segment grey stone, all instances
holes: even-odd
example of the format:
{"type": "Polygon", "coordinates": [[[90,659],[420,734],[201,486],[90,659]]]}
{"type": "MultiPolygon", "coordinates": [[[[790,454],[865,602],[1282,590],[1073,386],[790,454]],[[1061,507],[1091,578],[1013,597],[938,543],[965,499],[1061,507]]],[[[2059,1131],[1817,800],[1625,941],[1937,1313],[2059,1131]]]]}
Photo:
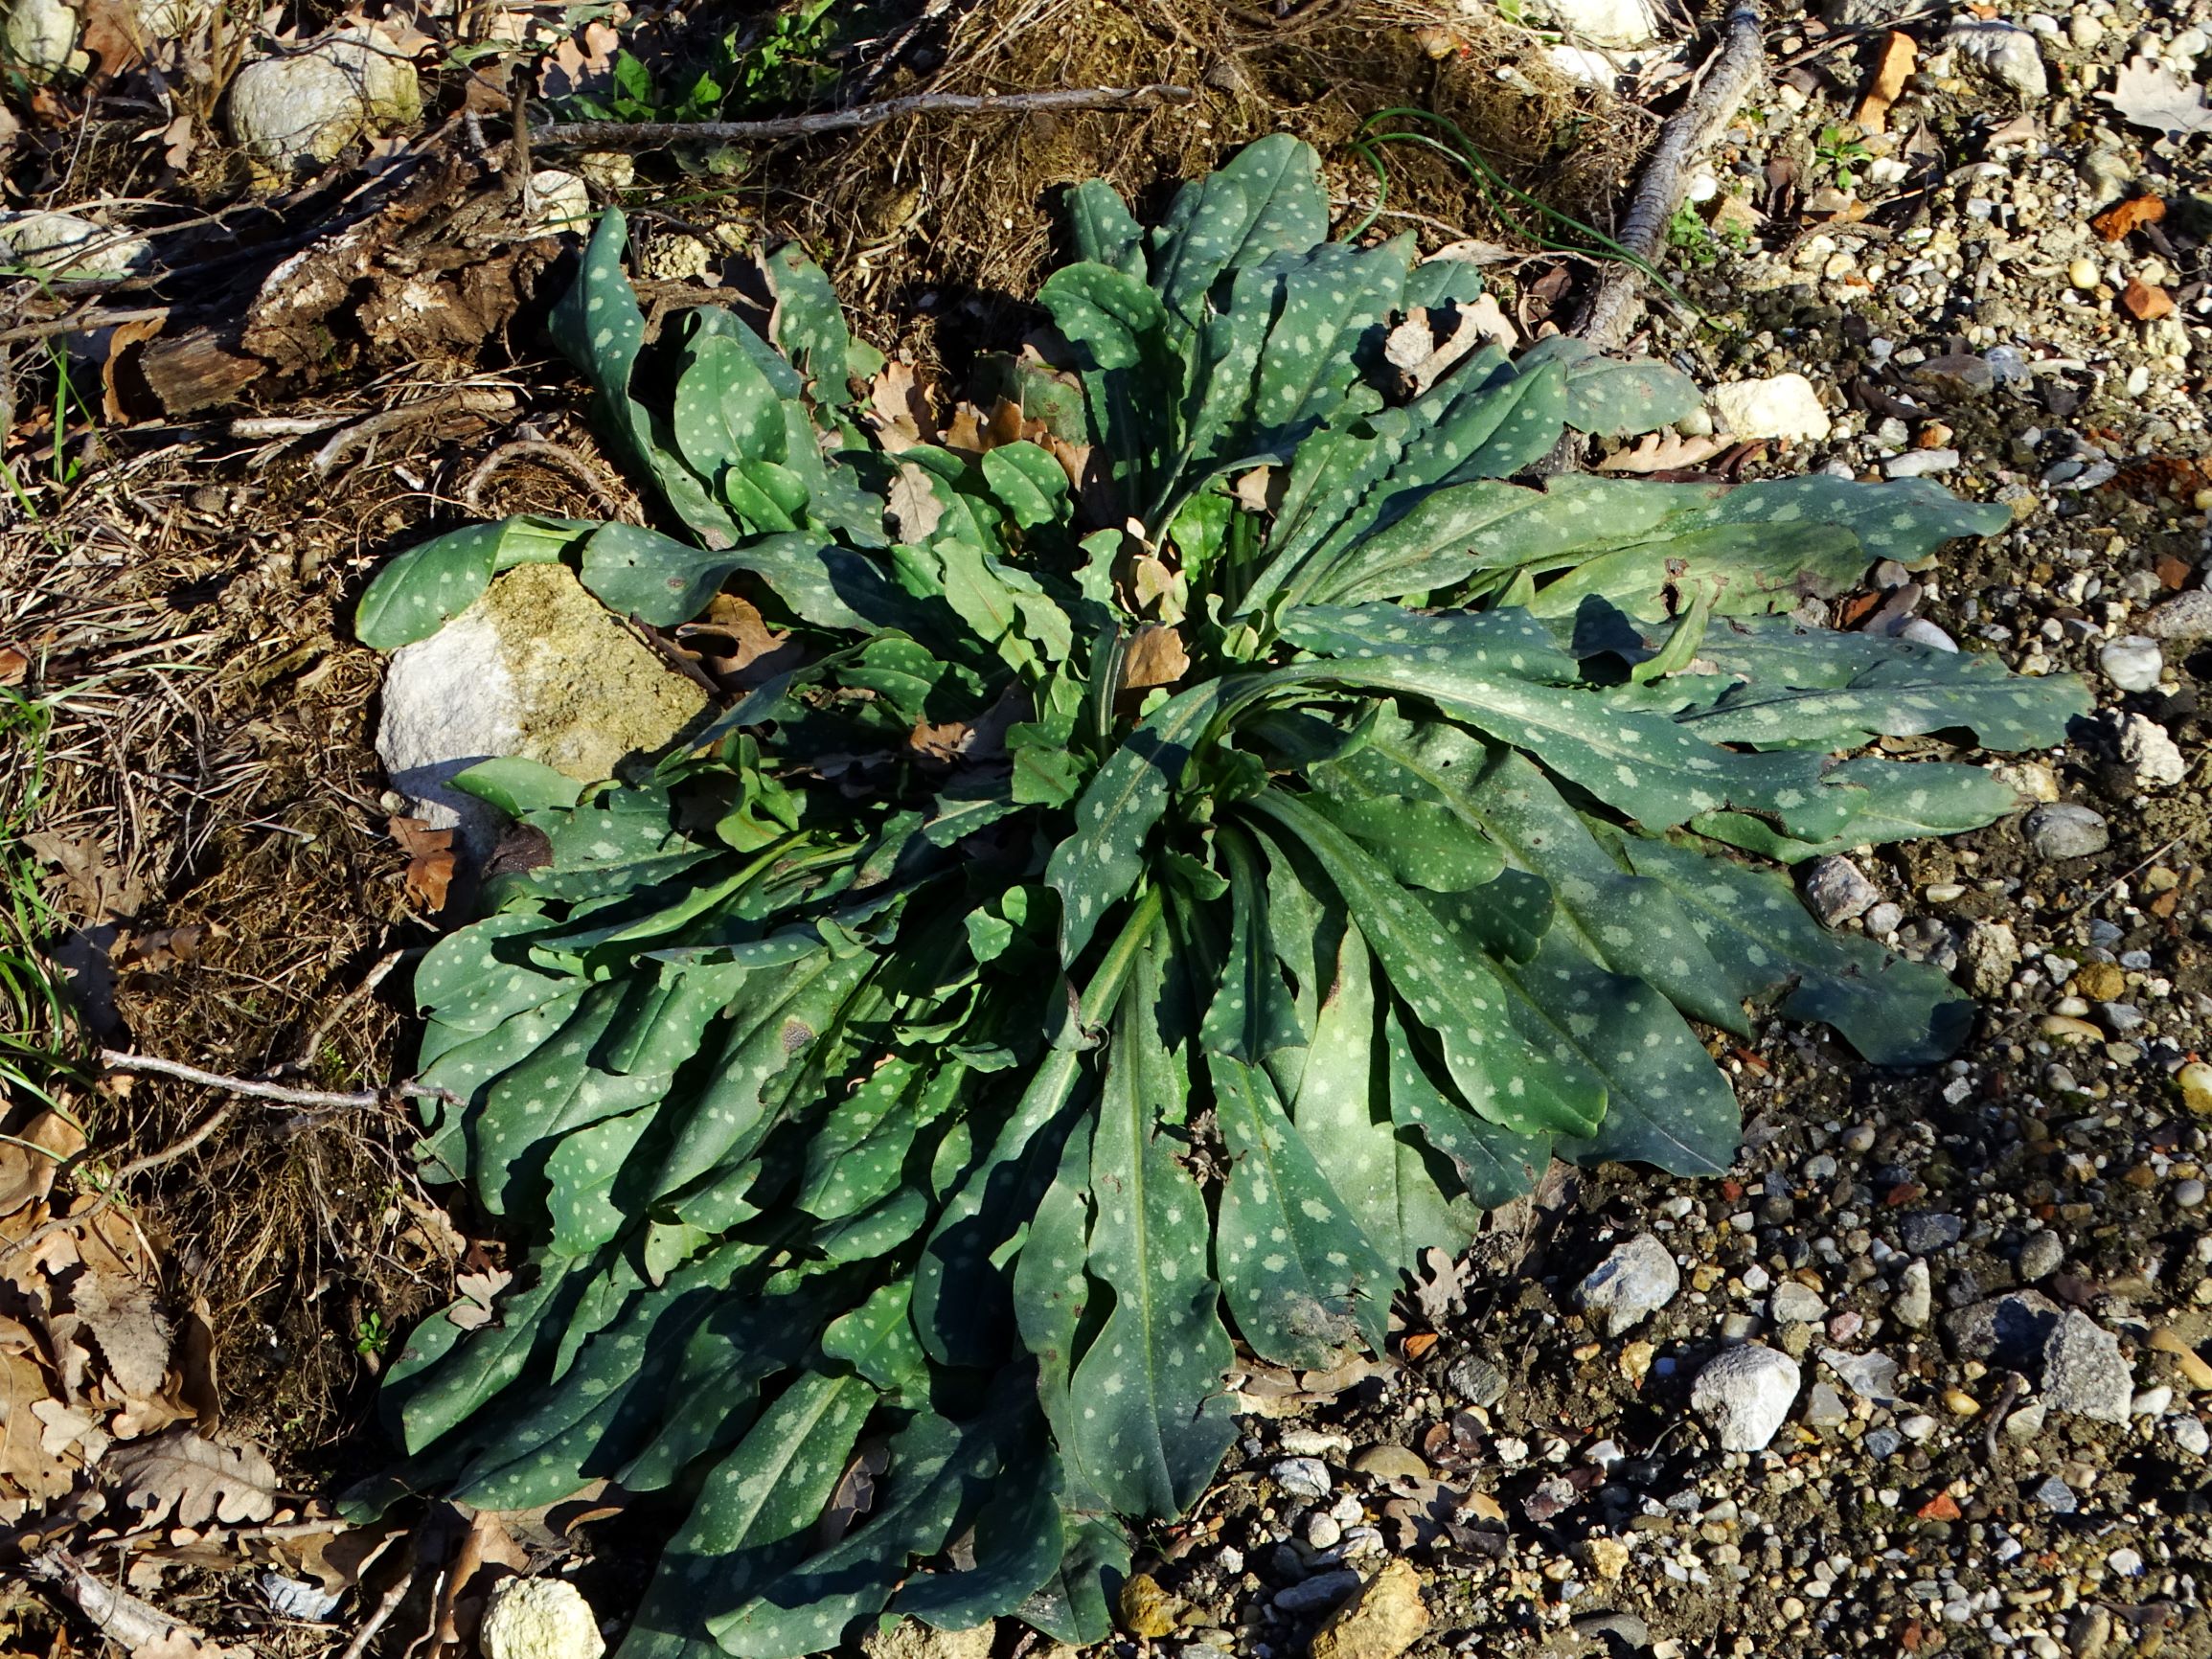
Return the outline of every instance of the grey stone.
{"type": "Polygon", "coordinates": [[[2035,34],[2010,23],[1989,21],[1953,24],[1940,42],[1939,50],[1954,52],[1962,61],[2029,100],[2048,95],[2048,77],[2035,34]]]}
{"type": "Polygon", "coordinates": [[[1866,933],[1877,938],[1883,938],[1894,932],[1902,922],[1904,915],[1902,908],[1893,901],[1885,900],[1871,907],[1866,913],[1864,920],[1866,933]]]}
{"type": "Polygon", "coordinates": [[[2077,1494],[2056,1474],[2047,1477],[2029,1493],[2033,1499],[2048,1512],[2063,1515],[2075,1513],[2079,1508],[2077,1494]]]}
{"type": "Polygon", "coordinates": [[[2121,1353],[2118,1339],[2079,1310],[2064,1313],[2046,1338],[2042,1352],[2042,1392],[2051,1407],[2106,1421],[2127,1422],[2134,1387],[2132,1369],[2121,1353]]]}
{"type": "MultiPolygon", "coordinates": [[[[1943,652],[1956,654],[1959,648],[1955,640],[1940,626],[1926,618],[1915,617],[1905,622],[1898,630],[1897,637],[1918,643],[1943,652]]],[[[1924,467],[1911,474],[1891,473],[1891,476],[1918,476],[1922,472],[1937,470],[1931,467],[1924,467]]]]}
{"type": "Polygon", "coordinates": [[[1768,1300],[1768,1316],[1778,1324],[1813,1324],[1826,1315],[1827,1306],[1820,1294],[1798,1282],[1786,1280],[1775,1286],[1768,1300]]]}
{"type": "Polygon", "coordinates": [[[2042,1230],[2029,1235],[2021,1246],[2017,1266],[2021,1279],[2031,1284],[2048,1277],[2064,1263],[2065,1253],[2064,1241],[2053,1232],[2042,1230]]]}
{"type": "Polygon", "coordinates": [[[1360,1587],[1362,1581],[1358,1573],[1347,1569],[1323,1573],[1276,1593],[1272,1602],[1279,1610],[1293,1614],[1305,1614],[1334,1607],[1348,1598],[1360,1587]]]}
{"type": "Polygon", "coordinates": [[[1823,924],[1833,928],[1862,914],[1881,899],[1881,891],[1849,857],[1831,855],[1813,860],[1807,868],[1802,883],[1803,897],[1823,924]]]}
{"type": "Polygon", "coordinates": [[[2191,641],[2212,636],[2212,589],[2199,589],[2179,595],[2152,611],[2143,623],[2144,633],[2155,639],[2191,641]]]}
{"type": "Polygon", "coordinates": [[[1722,1352],[1701,1368],[1692,1388],[1691,1406],[1713,1425],[1718,1443],[1722,1450],[1754,1451],[1765,1449],[1784,1422],[1800,1388],[1801,1368],[1784,1353],[1763,1346],[1751,1345],[1722,1352]]]}
{"type": "Polygon", "coordinates": [[[1833,1384],[1820,1380],[1809,1391],[1806,1417],[1808,1423],[1817,1428],[1833,1427],[1848,1420],[1850,1414],[1848,1407],[1833,1384]]]}
{"type": "Polygon", "coordinates": [[[1447,1372],[1447,1382],[1457,1400],[1486,1408],[1503,1398],[1509,1386],[1509,1378],[1500,1368],[1481,1354],[1471,1352],[1457,1359],[1447,1372]]]}
{"type": "Polygon", "coordinates": [[[1618,1337],[1671,1300],[1679,1289],[1680,1276],[1675,1259],[1664,1243],[1651,1234],[1641,1234],[1616,1246],[1581,1283],[1577,1290],[1578,1305],[1586,1312],[1603,1317],[1608,1336],[1618,1337]]]}
{"type": "Polygon", "coordinates": [[[1944,1330],[1958,1357],[2031,1372],[2038,1364],[2046,1339],[2058,1322],[2061,1309],[2047,1297],[2033,1289],[2017,1291],[1973,1303],[1945,1315],[1944,1330]]]}
{"type": "Polygon", "coordinates": [[[2066,802],[2037,807],[2026,818],[2025,830],[2031,845],[2041,856],[2055,860],[2089,855],[2102,851],[2109,844],[2109,831],[2103,816],[2089,807],[2066,802]]]}
{"type": "Polygon", "coordinates": [[[1926,1255],[1942,1251],[1956,1243],[1963,1234],[1963,1222],[1959,1216],[1946,1212],[1921,1211],[1905,1216],[1900,1227],[1900,1240],[1904,1252],[1915,1255],[1926,1255]]]}
{"type": "Polygon", "coordinates": [[[2123,692],[2141,693],[2155,690],[2158,685],[2164,667],[2163,651],[2157,640],[2144,635],[2126,635],[2108,643],[2099,653],[2100,666],[2107,677],[2123,692]]]}
{"type": "Polygon", "coordinates": [[[1820,1358],[1856,1393],[1875,1405],[1893,1405],[1898,1398],[1897,1384],[1899,1366],[1895,1359],[1882,1352],[1853,1353],[1831,1347],[1822,1349],[1820,1358]]]}
{"type": "Polygon", "coordinates": [[[1885,1460],[1898,1452],[1904,1444],[1904,1438],[1896,1429],[1886,1426],[1868,1431],[1861,1443],[1868,1453],[1877,1460],[1885,1460]]]}
{"type": "Polygon", "coordinates": [[[1284,1492],[1295,1498],[1317,1499],[1329,1494],[1333,1484],[1326,1466],[1318,1459],[1311,1457],[1292,1457],[1276,1462],[1269,1472],[1284,1492]]]}
{"type": "Polygon", "coordinates": [[[1608,1611],[1581,1616],[1573,1620],[1571,1627],[1575,1634],[1587,1640],[1603,1640],[1614,1651],[1640,1651],[1651,1647],[1651,1632],[1646,1622],[1629,1612],[1608,1611]]]}
{"type": "Polygon", "coordinates": [[[1925,1329],[1932,1317],[1932,1284],[1929,1267],[1926,1261],[1916,1260],[1907,1264],[1900,1275],[1897,1291],[1892,1301],[1891,1311],[1900,1323],[1913,1329],[1925,1329]]]}
{"type": "Polygon", "coordinates": [[[1960,465],[1961,453],[1954,448],[1942,447],[1927,449],[1910,449],[1890,458],[1882,464],[1884,475],[1891,479],[1926,476],[1953,469],[1960,465]]]}
{"type": "Polygon", "coordinates": [[[665,747],[707,704],[702,692],[669,670],[584,590],[564,564],[523,565],[498,578],[485,595],[439,632],[395,651],[387,670],[376,746],[393,784],[435,828],[459,826],[462,845],[478,861],[489,852],[502,820],[493,808],[451,785],[454,776],[482,760],[513,755],[539,761],[582,784],[612,777],[627,758],[665,747]]]}

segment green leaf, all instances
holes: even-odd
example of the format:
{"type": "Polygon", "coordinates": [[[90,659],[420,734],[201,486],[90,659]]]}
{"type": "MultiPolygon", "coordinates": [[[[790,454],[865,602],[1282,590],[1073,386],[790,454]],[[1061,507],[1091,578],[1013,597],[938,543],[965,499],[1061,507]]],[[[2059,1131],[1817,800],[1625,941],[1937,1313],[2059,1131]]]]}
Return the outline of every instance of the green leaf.
{"type": "Polygon", "coordinates": [[[1102,180],[1094,179],[1074,186],[1068,193],[1066,209],[1073,253],[1076,261],[1099,263],[1141,280],[1146,275],[1142,231],[1114,189],[1102,180]]]}
{"type": "Polygon", "coordinates": [[[542,809],[568,809],[576,807],[582,788],[577,782],[540,762],[521,758],[504,758],[479,761],[452,777],[451,785],[489,803],[513,819],[542,809]]]}
{"type": "Polygon", "coordinates": [[[849,1535],[771,1580],[739,1609],[708,1619],[713,1637],[734,1659],[786,1659],[836,1648],[856,1624],[881,1611],[903,1576],[908,1557],[934,1556],[951,1539],[956,1525],[979,1501],[1003,1464],[998,1423],[989,1420],[958,1426],[932,1412],[923,1411],[892,1442],[887,1486],[873,1515],[849,1535]]]}
{"type": "Polygon", "coordinates": [[[430,636],[481,597],[497,572],[524,563],[552,563],[560,559],[597,527],[582,521],[522,514],[491,524],[470,526],[437,537],[399,556],[378,572],[355,607],[355,634],[365,646],[387,651],[430,636]]]}
{"type": "Polygon", "coordinates": [[[1401,1128],[1417,1133],[1449,1162],[1472,1204],[1485,1209],[1495,1209],[1533,1191],[1550,1163],[1552,1138],[1544,1132],[1521,1133],[1471,1114],[1433,1082],[1420,1059],[1395,1007],[1381,1009],[1381,1045],[1387,1057],[1387,1098],[1393,1120],[1401,1128]]]}
{"type": "Polygon", "coordinates": [[[1069,489],[1066,472],[1048,451],[1027,441],[994,446],[983,455],[980,467],[992,489],[1017,524],[1027,530],[1063,522],[1067,516],[1069,489]]]}
{"type": "Polygon", "coordinates": [[[1240,1333],[1255,1353],[1272,1364],[1329,1370],[1363,1347],[1380,1353],[1395,1275],[1331,1186],[1298,1131],[1285,1115],[1266,1073],[1211,1052],[1206,1057],[1220,1131],[1234,1161],[1221,1188],[1216,1230],[1216,1271],[1240,1333]]]}
{"type": "Polygon", "coordinates": [[[1227,865],[1232,909],[1232,930],[1220,981],[1202,1021],[1201,1039],[1207,1049],[1254,1066],[1278,1050],[1304,1046],[1304,1038],[1289,993],[1282,980],[1270,933],[1264,868],[1249,841],[1233,828],[1222,832],[1217,844],[1227,865]]]}
{"type": "Polygon", "coordinates": [[[1229,682],[1216,681],[1178,693],[1141,721],[1095,775],[1076,806],[1077,830],[1051,854],[1045,879],[1061,897],[1060,954],[1063,965],[1075,962],[1108,911],[1133,889],[1144,870],[1143,843],[1163,813],[1201,734],[1219,709],[1229,682]]]}
{"type": "Polygon", "coordinates": [[[1087,1247],[1089,1272],[1112,1291],[1112,1307],[1074,1371],[1071,1393],[1083,1407],[1070,1423],[1070,1452],[1114,1512],[1163,1519],[1178,1516],[1207,1486],[1236,1434],[1222,1382],[1234,1352],[1216,1311],[1217,1288],[1206,1274],[1207,1215],[1204,1198],[1159,1125],[1165,1105],[1187,1087],[1183,1062],[1162,1041],[1153,1007],[1160,993],[1158,961],[1147,950],[1125,991],[1110,1045],[1087,1173],[1097,1203],[1087,1247]]]}
{"type": "Polygon", "coordinates": [[[1346,912],[1357,915],[1395,990],[1437,1040],[1454,1086],[1471,1110],[1519,1133],[1593,1132],[1606,1109],[1602,1083],[1583,1066],[1533,1048],[1504,1022],[1511,999],[1466,923],[1477,898],[1448,895],[1431,903],[1402,887],[1350,840],[1311,808],[1274,789],[1253,803],[1314,857],[1334,886],[1346,912]]]}
{"type": "Polygon", "coordinates": [[[882,577],[855,554],[827,545],[809,533],[770,535],[717,551],[702,550],[639,527],[612,523],[599,528],[583,545],[582,581],[610,609],[664,628],[697,617],[733,573],[742,571],[758,576],[800,620],[819,627],[867,632],[897,608],[882,577]]]}
{"type": "Polygon", "coordinates": [[[1684,904],[1716,961],[1735,969],[1745,996],[1764,998],[1787,989],[1780,1011],[1790,1017],[1830,1023],[1867,1059],[1882,1065],[1923,1065],[1948,1058],[1965,1039],[1972,1026],[1974,1006],[1933,967],[1891,956],[1868,940],[1825,930],[1809,915],[1789,882],[1778,875],[1662,842],[1631,838],[1626,848],[1636,873],[1657,879],[1684,904]]]}
{"type": "Polygon", "coordinates": [[[1386,1261],[1401,1269],[1413,1269],[1430,1247],[1456,1253],[1472,1235],[1470,1218],[1457,1216],[1428,1170],[1420,1149],[1395,1133],[1388,1077],[1403,1040],[1381,1042],[1368,948],[1356,928],[1346,921],[1337,928],[1337,947],[1316,1007],[1311,1038],[1295,1094],[1292,1114],[1297,1130],[1363,1232],[1386,1261]]]}
{"type": "Polygon", "coordinates": [[[1161,228],[1153,233],[1152,282],[1167,308],[1195,326],[1208,293],[1220,279],[1283,250],[1307,250],[1327,239],[1329,207],[1320,184],[1317,157],[1310,146],[1278,133],[1246,146],[1221,169],[1181,188],[1161,228]]]}
{"type": "Polygon", "coordinates": [[[848,380],[853,341],[840,306],[825,274],[795,242],[785,244],[764,258],[764,268],[777,303],[769,329],[776,344],[805,376],[817,398],[834,404],[850,403],[853,396],[848,380]]]}
{"type": "Polygon", "coordinates": [[[877,1396],[875,1390],[858,1378],[807,1371],[796,1377],[739,1444],[709,1473],[687,1518],[668,1545],[616,1659],[677,1659],[706,1638],[708,1618],[741,1605],[750,1591],[803,1560],[877,1396]]]}
{"type": "Polygon", "coordinates": [[[1062,1516],[1066,1550],[1055,1576],[1013,1611],[1021,1619],[1056,1642],[1083,1648],[1105,1641],[1113,1629],[1111,1607],[1131,1560],[1129,1540],[1119,1526],[1093,1516],[1062,1516]]]}
{"type": "Polygon", "coordinates": [[[901,1587],[889,1609],[946,1630],[972,1630],[1045,1587],[1060,1569],[1065,1544],[1059,1492],[1058,1460],[1038,1447],[1032,1456],[1008,1458],[992,1491],[981,1503],[969,1549],[972,1564],[952,1570],[917,1573],[901,1587]]]}

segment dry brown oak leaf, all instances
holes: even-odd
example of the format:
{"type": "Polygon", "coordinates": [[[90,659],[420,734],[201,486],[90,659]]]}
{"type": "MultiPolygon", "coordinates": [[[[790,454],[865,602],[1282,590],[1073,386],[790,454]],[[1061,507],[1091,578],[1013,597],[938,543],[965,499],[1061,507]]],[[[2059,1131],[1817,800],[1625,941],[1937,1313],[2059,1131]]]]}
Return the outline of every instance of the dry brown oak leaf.
{"type": "Polygon", "coordinates": [[[172,1520],[174,1524],[200,1529],[212,1521],[232,1525],[268,1520],[277,1510],[277,1476],[267,1458],[252,1447],[216,1444],[180,1423],[146,1441],[119,1444],[111,1451],[104,1465],[112,1488],[151,1525],[172,1520]]]}

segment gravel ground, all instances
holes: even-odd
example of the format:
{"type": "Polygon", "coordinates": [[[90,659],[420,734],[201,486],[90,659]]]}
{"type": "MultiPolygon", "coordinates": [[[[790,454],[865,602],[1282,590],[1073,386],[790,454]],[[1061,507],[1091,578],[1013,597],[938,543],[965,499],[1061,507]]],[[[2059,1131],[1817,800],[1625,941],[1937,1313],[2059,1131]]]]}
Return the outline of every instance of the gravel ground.
{"type": "MultiPolygon", "coordinates": [[[[1750,464],[1871,477],[1923,474],[2014,509],[2015,528],[1922,574],[1885,568],[1844,619],[1995,652],[2023,673],[2083,672],[2099,707],[2065,751],[2018,759],[2008,776],[2047,809],[1956,841],[1832,862],[1818,881],[1836,921],[1951,968],[1988,1000],[1971,1045],[1937,1074],[1880,1074],[1824,1034],[1779,1028],[1726,1057],[1746,1109],[1746,1148],[1727,1180],[1691,1183],[1618,1168],[1555,1175],[1537,1202],[1497,1216],[1459,1300],[1411,1323],[1407,1366],[1290,1417],[1253,1416],[1220,1488],[1184,1533],[1161,1539],[1123,1614],[1159,1654],[1288,1656],[1385,1560],[1416,1568],[1430,1616],[1414,1653],[2204,1655],[2212,1652],[2211,1432],[2212,1283],[2204,1161],[2212,1098],[2202,873],[2206,815],[2200,679],[2212,678],[2212,595],[2201,587],[2212,497],[2212,289],[2206,283],[2208,139],[2145,131],[2101,100],[2132,58],[2202,79],[2206,6],[2087,4],[2062,16],[1995,10],[1904,16],[1885,0],[1841,0],[1845,39],[1810,21],[1769,36],[1783,74],[1729,131],[1693,190],[1709,231],[1690,289],[1719,328],[1663,328],[1652,343],[1710,382],[1806,375],[1830,418],[1827,434],[1750,464]],[[1916,40],[1918,61],[1881,133],[1844,131],[1891,25],[1916,40]]],[[[1370,1606],[1315,1648],[1378,1656],[1404,1646],[1370,1606]]]]}

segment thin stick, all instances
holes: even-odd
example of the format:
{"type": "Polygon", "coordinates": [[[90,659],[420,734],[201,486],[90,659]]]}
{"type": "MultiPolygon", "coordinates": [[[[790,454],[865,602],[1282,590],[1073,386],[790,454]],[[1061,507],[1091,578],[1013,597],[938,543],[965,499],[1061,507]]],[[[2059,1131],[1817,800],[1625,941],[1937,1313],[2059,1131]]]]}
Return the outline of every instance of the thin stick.
{"type": "Polygon", "coordinates": [[[22,325],[0,332],[0,345],[51,338],[57,335],[136,322],[166,319],[174,307],[161,307],[103,310],[97,308],[78,311],[45,322],[22,325]]]}
{"type": "Polygon", "coordinates": [[[156,1075],[253,1098],[270,1100],[289,1104],[338,1110],[372,1108],[381,1104],[388,1096],[422,1096],[459,1104],[458,1098],[447,1090],[411,1080],[392,1085],[389,1089],[341,1092],[298,1089],[268,1081],[226,1076],[161,1057],[103,1048],[98,1057],[110,1070],[156,1075]]]}
{"type": "Polygon", "coordinates": [[[132,1650],[182,1634],[195,1645],[205,1640],[204,1633],[167,1615],[135,1597],[102,1580],[61,1547],[56,1546],[26,1558],[23,1565],[28,1575],[49,1585],[71,1602],[103,1635],[132,1650]]]}
{"type": "Polygon", "coordinates": [[[1661,249],[1666,230],[1686,191],[1688,164],[1732,121],[1766,61],[1756,0],[1738,0],[1727,13],[1724,41],[1692,98],[1662,127],[1620,231],[1618,239],[1643,265],[1624,264],[1606,273],[1571,331],[1602,352],[1618,349],[1630,332],[1639,299],[1639,284],[1661,249]]]}
{"type": "Polygon", "coordinates": [[[1188,103],[1197,96],[1191,88],[1157,82],[1133,88],[1100,87],[1007,94],[920,94],[841,110],[751,121],[675,123],[556,122],[530,131],[532,146],[585,146],[604,149],[649,148],[687,143],[739,144],[798,138],[871,127],[914,115],[952,114],[970,115],[1015,114],[1107,108],[1136,109],[1188,103]]]}

